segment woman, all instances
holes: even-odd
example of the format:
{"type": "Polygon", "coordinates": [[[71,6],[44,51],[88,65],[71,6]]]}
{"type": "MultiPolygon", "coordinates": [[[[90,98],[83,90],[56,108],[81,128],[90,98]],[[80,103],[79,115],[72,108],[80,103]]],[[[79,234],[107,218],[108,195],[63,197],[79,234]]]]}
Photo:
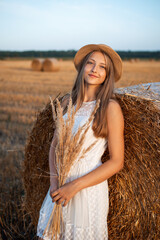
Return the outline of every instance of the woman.
{"type": "MultiPolygon", "coordinates": [[[[56,130],[51,144],[49,156],[50,176],[50,188],[41,208],[39,221],[37,229],[37,235],[43,239],[51,239],[42,235],[52,211],[54,204],[63,204],[63,214],[65,222],[65,231],[60,239],[87,240],[97,240],[108,239],[107,218],[109,208],[108,185],[107,179],[114,175],[123,168],[124,160],[124,118],[119,104],[116,100],[113,93],[114,87],[114,82],[120,79],[122,72],[122,62],[120,57],[113,49],[106,45],[98,44],[90,44],[81,48],[75,56],[74,63],[78,73],[76,80],[71,93],[73,103],[76,108],[75,129],[82,125],[87,121],[95,106],[97,99],[100,99],[100,106],[97,111],[92,125],[86,136],[84,145],[87,147],[97,140],[96,144],[86,155],[86,156],[75,164],[69,174],[66,182],[61,188],[57,189],[57,179],[53,177],[56,173],[55,166],[55,154],[54,150],[56,145],[56,130]],[[110,159],[102,165],[101,158],[108,144],[110,159]]],[[[62,105],[65,111],[68,104],[69,95],[62,100],[62,105]]],[[[65,113],[64,118],[67,117],[65,113]]]]}

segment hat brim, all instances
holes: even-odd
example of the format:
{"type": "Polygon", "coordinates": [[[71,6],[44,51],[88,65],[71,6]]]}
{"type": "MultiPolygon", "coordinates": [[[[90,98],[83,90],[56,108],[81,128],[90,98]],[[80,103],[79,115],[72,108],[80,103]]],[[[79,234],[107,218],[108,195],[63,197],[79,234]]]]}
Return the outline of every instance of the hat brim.
{"type": "Polygon", "coordinates": [[[87,56],[90,52],[97,51],[102,51],[107,54],[110,58],[112,60],[114,69],[115,77],[115,81],[118,81],[120,78],[122,74],[122,61],[119,55],[110,47],[104,44],[88,44],[79,49],[74,58],[74,62],[75,68],[76,68],[78,72],[80,68],[82,62],[86,55],[87,56]]]}

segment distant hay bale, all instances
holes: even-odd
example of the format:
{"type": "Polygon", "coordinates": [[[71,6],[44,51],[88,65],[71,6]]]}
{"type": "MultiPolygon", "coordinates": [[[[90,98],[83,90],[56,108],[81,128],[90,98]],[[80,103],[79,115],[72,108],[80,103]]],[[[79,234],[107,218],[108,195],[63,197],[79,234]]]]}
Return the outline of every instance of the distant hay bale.
{"type": "MultiPolygon", "coordinates": [[[[125,123],[125,162],[124,167],[120,172],[109,179],[109,189],[110,195],[109,199],[110,203],[108,221],[109,239],[114,240],[143,240],[160,239],[159,232],[158,213],[160,209],[158,197],[159,181],[160,138],[160,107],[158,97],[153,91],[151,95],[151,87],[142,88],[134,86],[129,88],[117,89],[115,94],[121,106],[124,115],[125,123]],[[140,96],[136,96],[137,92],[141,92],[140,96]]],[[[45,108],[37,114],[37,119],[27,141],[25,149],[24,171],[23,172],[25,192],[25,206],[27,211],[31,214],[33,223],[37,225],[40,207],[47,192],[49,187],[49,169],[48,164],[49,150],[55,126],[53,121],[50,103],[48,103],[45,108]]],[[[108,161],[109,157],[107,148],[102,157],[102,162],[108,161]]]]}
{"type": "Polygon", "coordinates": [[[51,59],[48,58],[44,60],[43,65],[43,71],[51,72],[54,71],[52,72],[56,71],[59,71],[60,67],[59,62],[58,60],[54,58],[49,58],[51,59]]]}
{"type": "Polygon", "coordinates": [[[36,58],[32,60],[31,66],[32,70],[37,71],[42,71],[42,68],[44,59],[42,59],[36,58]]]}
{"type": "Polygon", "coordinates": [[[136,61],[134,60],[136,59],[133,58],[129,59],[130,64],[131,63],[134,63],[136,61]]]}
{"type": "Polygon", "coordinates": [[[135,62],[139,62],[141,60],[139,58],[135,58],[135,62]]]}
{"type": "Polygon", "coordinates": [[[155,62],[155,59],[154,58],[150,58],[149,61],[151,62],[155,62]]]}

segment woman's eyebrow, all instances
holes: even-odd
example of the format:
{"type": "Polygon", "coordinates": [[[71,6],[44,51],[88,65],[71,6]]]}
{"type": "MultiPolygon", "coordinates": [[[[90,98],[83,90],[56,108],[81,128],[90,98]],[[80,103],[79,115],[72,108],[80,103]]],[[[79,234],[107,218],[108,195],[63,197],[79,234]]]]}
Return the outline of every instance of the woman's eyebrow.
{"type": "MultiPolygon", "coordinates": [[[[93,60],[95,63],[95,60],[91,58],[90,60],[93,60]]],[[[104,63],[99,63],[105,65],[107,64],[104,63]]]]}

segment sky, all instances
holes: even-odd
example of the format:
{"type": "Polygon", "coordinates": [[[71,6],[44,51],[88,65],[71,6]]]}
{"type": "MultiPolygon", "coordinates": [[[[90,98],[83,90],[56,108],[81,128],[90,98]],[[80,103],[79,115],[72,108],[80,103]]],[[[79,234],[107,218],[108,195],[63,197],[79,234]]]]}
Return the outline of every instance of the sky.
{"type": "Polygon", "coordinates": [[[134,51],[146,51],[144,50],[155,51],[160,50],[160,0],[136,0],[132,1],[126,0],[0,0],[0,50],[22,51],[29,50],[77,50],[84,45],[94,43],[98,44],[101,43],[108,45],[115,50],[134,51]]]}

